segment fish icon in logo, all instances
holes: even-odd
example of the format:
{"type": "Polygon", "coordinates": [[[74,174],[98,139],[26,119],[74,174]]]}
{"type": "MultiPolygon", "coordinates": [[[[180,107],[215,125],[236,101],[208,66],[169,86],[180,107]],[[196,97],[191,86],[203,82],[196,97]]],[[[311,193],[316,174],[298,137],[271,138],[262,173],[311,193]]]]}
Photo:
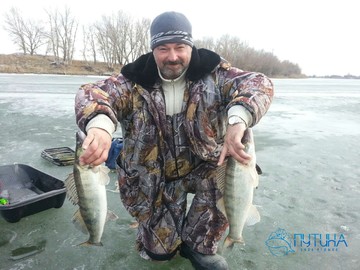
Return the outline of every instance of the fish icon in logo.
{"type": "Polygon", "coordinates": [[[292,249],[291,244],[291,240],[289,235],[284,229],[278,228],[275,232],[271,233],[265,243],[272,255],[277,256],[283,256],[296,252],[292,249]]]}

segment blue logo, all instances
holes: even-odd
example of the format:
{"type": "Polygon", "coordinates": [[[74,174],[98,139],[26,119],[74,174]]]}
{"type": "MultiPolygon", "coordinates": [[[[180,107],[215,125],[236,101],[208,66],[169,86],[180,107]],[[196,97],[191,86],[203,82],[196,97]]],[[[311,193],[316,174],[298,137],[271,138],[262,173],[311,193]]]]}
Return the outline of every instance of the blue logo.
{"type": "Polygon", "coordinates": [[[277,256],[284,256],[295,252],[293,249],[291,245],[292,242],[290,236],[284,229],[278,228],[275,232],[271,233],[265,243],[272,255],[277,256]]]}
{"type": "Polygon", "coordinates": [[[344,234],[328,233],[324,234],[318,233],[311,233],[307,234],[301,233],[288,234],[285,229],[278,228],[276,231],[271,233],[265,242],[265,244],[273,256],[284,256],[293,253],[297,251],[306,252],[336,252],[340,249],[346,247],[347,249],[348,245],[344,234]]]}

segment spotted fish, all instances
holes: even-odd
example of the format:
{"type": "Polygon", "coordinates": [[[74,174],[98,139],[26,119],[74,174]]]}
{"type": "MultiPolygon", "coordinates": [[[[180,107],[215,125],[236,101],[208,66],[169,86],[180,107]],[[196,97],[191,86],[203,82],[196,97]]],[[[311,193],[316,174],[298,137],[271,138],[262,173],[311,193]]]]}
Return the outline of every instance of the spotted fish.
{"type": "Polygon", "coordinates": [[[225,239],[223,247],[228,248],[233,247],[234,243],[245,244],[242,234],[245,224],[252,225],[260,221],[260,215],[253,203],[253,193],[259,182],[259,176],[257,171],[254,140],[253,137],[253,133],[251,129],[247,129],[244,134],[242,141],[245,147],[245,151],[253,157],[247,165],[242,164],[231,157],[229,157],[226,165],[224,189],[224,203],[226,215],[229,223],[229,233],[225,239]]]}
{"type": "Polygon", "coordinates": [[[94,166],[94,167],[87,165],[82,166],[79,162],[79,158],[83,151],[82,144],[85,134],[78,132],[76,135],[76,144],[75,159],[73,171],[65,181],[65,185],[67,189],[67,195],[69,199],[74,205],[78,205],[79,209],[74,213],[72,220],[76,227],[85,233],[89,233],[89,240],[79,245],[86,245],[102,246],[101,240],[104,229],[104,226],[107,219],[117,219],[116,215],[107,209],[107,199],[105,186],[109,183],[110,179],[108,174],[110,170],[105,165],[94,166]]]}

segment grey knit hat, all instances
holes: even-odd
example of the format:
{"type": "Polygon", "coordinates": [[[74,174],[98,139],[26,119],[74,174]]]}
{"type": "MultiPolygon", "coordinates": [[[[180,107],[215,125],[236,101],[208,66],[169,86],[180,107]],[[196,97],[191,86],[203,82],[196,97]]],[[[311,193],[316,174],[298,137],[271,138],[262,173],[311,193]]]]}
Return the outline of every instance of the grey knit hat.
{"type": "Polygon", "coordinates": [[[192,27],[190,22],[183,14],[176,12],[166,12],[157,16],[153,21],[150,27],[151,44],[151,50],[158,46],[167,43],[183,43],[193,47],[192,31],[192,27]]]}

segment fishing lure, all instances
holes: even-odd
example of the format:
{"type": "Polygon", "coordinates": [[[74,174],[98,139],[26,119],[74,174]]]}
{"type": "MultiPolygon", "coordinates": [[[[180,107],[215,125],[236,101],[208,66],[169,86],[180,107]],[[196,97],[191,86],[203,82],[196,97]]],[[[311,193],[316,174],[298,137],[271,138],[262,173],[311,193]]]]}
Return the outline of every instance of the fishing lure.
{"type": "Polygon", "coordinates": [[[9,204],[9,201],[8,200],[4,198],[0,198],[0,205],[5,205],[9,204]]]}

